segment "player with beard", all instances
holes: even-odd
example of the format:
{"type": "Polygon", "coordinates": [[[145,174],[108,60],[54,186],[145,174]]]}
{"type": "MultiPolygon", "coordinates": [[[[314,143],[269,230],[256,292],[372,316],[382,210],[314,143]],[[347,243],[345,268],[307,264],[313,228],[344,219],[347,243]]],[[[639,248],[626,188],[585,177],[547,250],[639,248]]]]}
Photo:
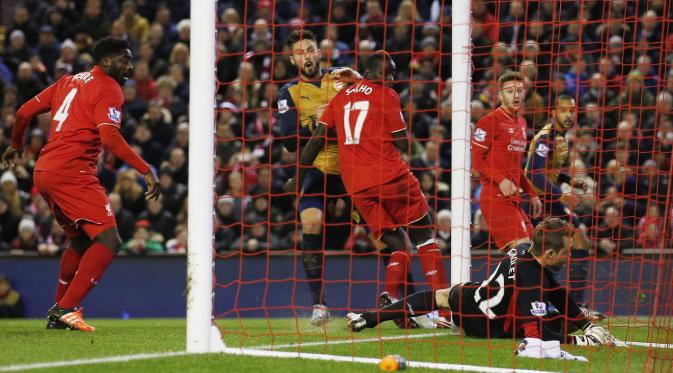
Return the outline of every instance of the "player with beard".
{"type": "Polygon", "coordinates": [[[105,192],[96,176],[98,159],[103,147],[144,175],[149,190],[145,194],[147,199],[157,199],[160,193],[158,179],[150,167],[126,142],[120,133],[121,121],[121,109],[124,99],[121,87],[133,71],[133,58],[128,41],[114,37],[101,38],[94,46],[93,51],[95,65],[91,71],[64,76],[19,108],[12,132],[12,142],[1,157],[5,166],[11,165],[22,155],[26,129],[35,115],[50,111],[52,119],[48,143],[43,148],[34,169],[34,185],[49,205],[57,222],[63,227],[71,243],[62,256],[54,306],[47,313],[47,329],[69,329],[92,332],[96,330],[83,319],[80,303],[87,294],[98,282],[120,248],[121,244],[114,215],[105,192]]]}
{"type": "Polygon", "coordinates": [[[593,325],[585,316],[565,288],[560,286],[553,273],[565,264],[572,249],[573,227],[563,219],[548,217],[534,229],[532,243],[524,243],[510,250],[487,279],[482,282],[466,282],[442,290],[420,292],[373,312],[347,314],[347,326],[355,332],[375,327],[382,322],[402,317],[422,315],[442,307],[449,307],[453,322],[463,329],[466,336],[478,338],[533,338],[548,341],[553,339],[562,343],[581,345],[613,345],[618,343],[610,333],[602,327],[593,325]],[[583,335],[570,335],[577,330],[583,330],[583,335]],[[549,305],[554,305],[557,312],[550,311],[549,305]]]}
{"type": "MultiPolygon", "coordinates": [[[[315,130],[319,118],[330,99],[338,93],[343,84],[330,71],[319,68],[320,53],[315,35],[307,30],[294,30],[288,37],[286,44],[290,51],[289,57],[291,64],[297,68],[299,77],[285,84],[279,91],[277,104],[279,125],[282,133],[284,146],[290,152],[297,152],[307,141],[315,130]]],[[[299,200],[298,210],[301,223],[303,236],[301,246],[302,261],[314,305],[310,323],[316,326],[323,325],[329,321],[330,315],[323,295],[323,223],[326,199],[343,197],[347,195],[339,174],[338,150],[336,143],[329,143],[318,155],[312,165],[307,171],[307,176],[299,188],[303,193],[299,200]]]]}
{"type": "MultiPolygon", "coordinates": [[[[576,104],[574,99],[567,95],[561,95],[556,98],[555,106],[550,120],[534,137],[529,146],[526,169],[526,175],[532,182],[536,191],[543,199],[543,215],[559,217],[570,220],[575,228],[575,234],[573,238],[574,249],[571,256],[569,284],[573,297],[580,302],[585,302],[584,292],[588,273],[588,260],[591,244],[585,233],[586,227],[571,210],[574,206],[572,194],[563,194],[560,184],[567,183],[575,188],[585,189],[586,185],[582,180],[578,179],[573,180],[570,176],[562,171],[569,166],[569,149],[566,137],[567,131],[574,126],[576,118],[576,104]]],[[[583,307],[586,313],[597,319],[603,319],[604,315],[583,307]]]]}
{"type": "Polygon", "coordinates": [[[521,208],[521,193],[525,192],[529,195],[533,216],[538,217],[541,212],[541,203],[533,187],[523,172],[522,161],[527,142],[526,132],[527,128],[526,121],[520,113],[525,96],[525,89],[521,74],[509,71],[498,78],[498,94],[502,105],[482,118],[476,125],[472,141],[472,168],[479,173],[481,183],[483,187],[480,198],[480,208],[497,247],[502,251],[506,251],[530,240],[533,228],[528,216],[521,208]]]}

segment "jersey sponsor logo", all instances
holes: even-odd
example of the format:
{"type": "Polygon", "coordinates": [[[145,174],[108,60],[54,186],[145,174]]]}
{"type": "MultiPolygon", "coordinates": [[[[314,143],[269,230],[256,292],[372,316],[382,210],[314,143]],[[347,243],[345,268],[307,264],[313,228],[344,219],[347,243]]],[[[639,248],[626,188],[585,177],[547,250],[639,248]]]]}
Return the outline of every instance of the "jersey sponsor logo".
{"type": "Polygon", "coordinates": [[[516,152],[520,152],[522,153],[526,151],[526,142],[525,140],[511,139],[507,149],[510,151],[516,152]]]}
{"type": "Polygon", "coordinates": [[[549,149],[545,144],[541,143],[536,147],[535,153],[536,151],[536,154],[543,158],[546,158],[549,151],[549,149]]]}
{"type": "Polygon", "coordinates": [[[474,137],[475,141],[480,142],[484,142],[486,138],[487,132],[480,128],[478,128],[475,130],[474,137]]]}
{"type": "Polygon", "coordinates": [[[545,316],[547,313],[546,307],[546,303],[537,301],[533,301],[535,302],[531,302],[531,314],[534,316],[545,316]]]}
{"type": "Polygon", "coordinates": [[[288,111],[289,109],[286,98],[278,101],[278,113],[281,114],[282,114],[288,111]]]}
{"type": "Polygon", "coordinates": [[[111,120],[115,122],[120,123],[121,121],[121,115],[120,111],[116,110],[116,109],[111,107],[110,109],[109,107],[108,118],[111,120]]]}

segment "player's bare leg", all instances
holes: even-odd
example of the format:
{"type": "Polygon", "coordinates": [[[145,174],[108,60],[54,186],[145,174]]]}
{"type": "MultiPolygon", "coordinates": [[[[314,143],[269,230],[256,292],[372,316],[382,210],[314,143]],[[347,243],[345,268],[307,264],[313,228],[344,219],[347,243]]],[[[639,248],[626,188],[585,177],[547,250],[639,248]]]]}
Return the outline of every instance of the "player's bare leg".
{"type": "MultiPolygon", "coordinates": [[[[90,290],[96,285],[111,262],[121,247],[121,241],[116,226],[112,226],[97,234],[93,240],[92,244],[82,257],[78,270],[66,292],[56,305],[49,310],[50,317],[56,317],[70,328],[74,330],[87,331],[95,331],[95,328],[88,324],[83,318],[83,314],[77,307],[90,290]]],[[[89,233],[87,228],[93,230],[97,230],[90,226],[83,229],[89,233]]]]}
{"type": "Polygon", "coordinates": [[[317,208],[305,208],[300,214],[303,237],[301,249],[302,261],[313,301],[313,310],[310,322],[315,326],[320,326],[326,324],[330,319],[330,314],[324,299],[323,272],[323,211],[317,208]]]}

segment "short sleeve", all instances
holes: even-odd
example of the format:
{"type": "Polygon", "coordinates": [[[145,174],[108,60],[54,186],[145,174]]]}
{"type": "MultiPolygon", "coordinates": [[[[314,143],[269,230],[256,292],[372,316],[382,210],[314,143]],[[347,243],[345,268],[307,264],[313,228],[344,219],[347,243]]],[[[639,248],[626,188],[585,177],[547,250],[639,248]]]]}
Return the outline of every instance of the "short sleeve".
{"type": "Polygon", "coordinates": [[[472,144],[486,150],[492,147],[495,134],[495,128],[492,115],[487,115],[477,122],[472,138],[472,144]]]}
{"type": "Polygon", "coordinates": [[[324,111],[321,117],[320,118],[319,122],[324,124],[327,128],[334,128],[336,124],[335,117],[336,119],[334,106],[335,99],[332,99],[327,106],[324,111]]]}
{"type": "Polygon", "coordinates": [[[94,122],[97,127],[104,125],[111,125],[120,128],[122,119],[121,109],[124,102],[124,98],[120,87],[116,84],[110,84],[101,89],[99,94],[101,96],[95,106],[94,111],[94,122]]]}
{"type": "Polygon", "coordinates": [[[384,105],[384,111],[383,115],[385,124],[387,129],[390,133],[398,132],[407,129],[406,123],[402,114],[399,95],[393,90],[389,88],[385,90],[384,105]]]}

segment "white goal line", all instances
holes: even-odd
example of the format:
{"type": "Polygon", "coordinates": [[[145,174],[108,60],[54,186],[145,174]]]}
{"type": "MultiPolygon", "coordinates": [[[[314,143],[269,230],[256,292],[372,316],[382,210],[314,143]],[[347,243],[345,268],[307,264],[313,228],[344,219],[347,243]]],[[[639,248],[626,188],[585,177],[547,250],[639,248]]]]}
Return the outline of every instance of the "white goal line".
{"type": "Polygon", "coordinates": [[[0,372],[8,372],[38,369],[54,368],[72,366],[101,364],[121,362],[126,362],[138,360],[143,360],[188,355],[187,351],[178,351],[174,352],[148,353],[139,354],[114,356],[101,358],[83,359],[59,361],[24,364],[22,364],[0,367],[0,372]]]}
{"type": "Polygon", "coordinates": [[[348,339],[343,339],[327,340],[311,342],[306,342],[298,343],[300,342],[281,344],[270,344],[258,346],[252,346],[248,349],[270,350],[291,348],[294,347],[309,347],[325,345],[333,345],[357,343],[363,343],[395,340],[418,339],[435,337],[443,337],[448,335],[448,333],[425,333],[423,334],[414,334],[394,336],[384,336],[376,338],[348,339]]]}

